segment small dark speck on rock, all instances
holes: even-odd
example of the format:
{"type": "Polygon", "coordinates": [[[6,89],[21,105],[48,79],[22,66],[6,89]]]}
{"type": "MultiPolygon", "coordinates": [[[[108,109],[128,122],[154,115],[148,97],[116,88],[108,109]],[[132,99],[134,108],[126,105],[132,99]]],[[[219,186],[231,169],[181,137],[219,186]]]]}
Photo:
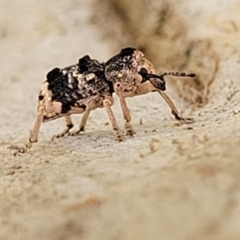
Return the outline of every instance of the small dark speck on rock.
{"type": "Polygon", "coordinates": [[[15,173],[15,171],[11,171],[6,174],[8,175],[14,175],[15,173]]]}
{"type": "Polygon", "coordinates": [[[5,28],[1,28],[0,31],[0,38],[4,38],[7,37],[8,34],[7,29],[8,28],[3,27],[5,28]]]}

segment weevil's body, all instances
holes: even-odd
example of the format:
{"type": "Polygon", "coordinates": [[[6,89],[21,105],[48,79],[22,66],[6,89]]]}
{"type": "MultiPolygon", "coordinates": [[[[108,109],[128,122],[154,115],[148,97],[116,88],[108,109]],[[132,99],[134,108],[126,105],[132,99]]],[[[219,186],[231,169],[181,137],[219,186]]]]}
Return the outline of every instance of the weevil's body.
{"type": "Polygon", "coordinates": [[[115,131],[117,140],[121,141],[122,140],[116,120],[111,109],[113,103],[112,92],[113,94],[112,84],[106,81],[104,74],[104,65],[86,55],[80,59],[78,64],[63,69],[55,68],[47,74],[47,79],[43,84],[40,90],[38,100],[37,117],[33,128],[30,133],[29,142],[24,148],[20,148],[18,152],[23,153],[29,148],[30,148],[33,142],[37,142],[38,138],[38,134],[41,123],[61,117],[65,116],[67,128],[63,132],[53,137],[60,137],[70,133],[68,132],[73,126],[70,116],[72,114],[77,114],[84,113],[84,115],[80,125],[80,129],[72,134],[74,134],[83,131],[89,115],[90,111],[100,107],[105,107],[114,131],[115,131]]]}
{"type": "Polygon", "coordinates": [[[156,91],[160,93],[171,109],[176,119],[186,122],[191,122],[194,120],[180,117],[178,111],[173,103],[167,95],[163,92],[166,88],[164,78],[165,75],[185,77],[194,77],[194,74],[176,73],[171,73],[157,74],[152,63],[145,58],[143,53],[133,48],[124,48],[120,53],[113,57],[105,63],[100,63],[96,60],[92,59],[87,55],[79,60],[79,63],[63,69],[55,68],[47,74],[47,79],[43,84],[40,91],[39,96],[37,117],[33,128],[30,134],[29,141],[24,148],[20,148],[18,152],[24,152],[31,147],[32,143],[37,141],[39,129],[42,122],[55,119],[64,116],[66,120],[66,124],[67,128],[62,132],[53,137],[60,137],[67,134],[74,135],[84,130],[90,111],[100,107],[105,107],[107,111],[109,119],[115,132],[118,141],[122,140],[117,123],[111,108],[113,104],[112,93],[115,91],[119,98],[126,123],[125,126],[126,130],[126,134],[132,136],[134,132],[130,123],[131,117],[125,101],[125,97],[131,97],[156,91]],[[84,113],[78,132],[68,132],[73,126],[70,115],[84,113]]]}
{"type": "Polygon", "coordinates": [[[119,98],[122,108],[124,117],[126,121],[126,130],[128,135],[133,135],[134,132],[130,124],[131,118],[130,114],[125,101],[125,97],[132,97],[138,95],[142,95],[147,93],[156,91],[160,93],[171,109],[173,114],[175,118],[179,120],[192,122],[194,119],[187,119],[180,117],[178,111],[173,103],[168,96],[164,92],[166,89],[164,78],[165,75],[168,75],[184,77],[195,77],[195,74],[175,73],[171,72],[169,73],[165,73],[161,75],[157,75],[154,67],[150,61],[145,58],[143,53],[133,48],[125,48],[120,51],[120,53],[116,55],[107,61],[105,65],[105,75],[107,80],[113,83],[113,87],[119,98]]]}

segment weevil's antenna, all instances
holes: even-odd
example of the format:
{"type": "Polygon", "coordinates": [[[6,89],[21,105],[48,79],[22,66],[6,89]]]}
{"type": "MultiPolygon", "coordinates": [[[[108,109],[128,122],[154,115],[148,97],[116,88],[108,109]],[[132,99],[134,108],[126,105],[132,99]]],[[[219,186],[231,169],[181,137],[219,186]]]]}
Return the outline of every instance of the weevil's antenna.
{"type": "Polygon", "coordinates": [[[156,78],[160,79],[164,81],[164,76],[170,76],[168,75],[172,76],[183,77],[188,77],[195,78],[196,76],[196,74],[192,73],[188,74],[183,72],[166,72],[160,75],[148,73],[146,69],[144,68],[142,68],[139,73],[143,78],[143,79],[142,83],[143,82],[150,80],[150,78],[156,78]]]}
{"type": "Polygon", "coordinates": [[[166,72],[160,75],[161,76],[167,76],[168,75],[180,77],[190,77],[192,78],[196,77],[196,74],[192,73],[188,74],[183,72],[166,72]]]}

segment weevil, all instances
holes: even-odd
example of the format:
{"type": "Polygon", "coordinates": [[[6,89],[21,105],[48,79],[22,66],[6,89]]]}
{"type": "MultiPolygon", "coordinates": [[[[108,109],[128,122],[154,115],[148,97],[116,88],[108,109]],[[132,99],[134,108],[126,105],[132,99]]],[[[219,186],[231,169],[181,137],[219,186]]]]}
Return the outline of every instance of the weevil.
{"type": "Polygon", "coordinates": [[[157,91],[164,99],[171,109],[173,114],[177,120],[190,123],[194,121],[192,118],[184,118],[180,116],[178,111],[174,104],[164,91],[166,90],[166,86],[164,76],[170,75],[181,77],[195,77],[195,74],[190,74],[175,72],[157,74],[151,62],[145,58],[143,53],[133,48],[123,48],[120,53],[110,59],[105,63],[101,63],[87,55],[79,59],[78,64],[61,69],[55,68],[47,74],[46,79],[41,88],[38,99],[37,116],[33,127],[30,132],[29,141],[23,148],[19,148],[15,154],[19,153],[23,153],[32,146],[32,143],[37,142],[41,123],[56,119],[56,118],[65,117],[66,127],[62,132],[53,136],[53,139],[67,135],[75,135],[84,130],[91,110],[98,108],[105,107],[117,140],[122,142],[122,139],[116,119],[112,111],[111,107],[114,103],[112,95],[115,91],[119,98],[125,120],[125,124],[126,134],[132,136],[134,131],[130,122],[131,118],[125,99],[127,97],[131,97],[157,91]],[[79,130],[71,132],[73,125],[70,115],[75,114],[80,114],[84,113],[80,123],[79,130]]]}
{"type": "Polygon", "coordinates": [[[163,98],[171,109],[172,113],[176,119],[187,123],[191,123],[195,120],[192,118],[185,118],[181,117],[177,109],[172,101],[165,92],[166,88],[164,77],[168,75],[179,77],[188,77],[193,78],[196,76],[193,73],[189,74],[178,72],[166,72],[162,74],[157,74],[155,69],[153,65],[149,60],[145,58],[142,52],[134,48],[129,47],[127,48],[123,48],[119,53],[108,60],[105,64],[105,74],[107,81],[113,82],[113,88],[119,98],[123,114],[125,120],[125,124],[126,134],[132,136],[134,133],[131,123],[131,116],[125,100],[125,98],[140,95],[146,94],[152,92],[158,92],[163,98]]]}
{"type": "Polygon", "coordinates": [[[90,111],[99,108],[105,107],[111,124],[116,136],[116,140],[120,141],[122,140],[117,122],[112,110],[111,107],[114,103],[112,95],[113,91],[112,87],[112,83],[107,82],[104,75],[104,66],[105,65],[92,58],[88,55],[83,56],[85,57],[80,58],[78,64],[67,67],[63,69],[55,68],[46,74],[46,80],[42,85],[38,97],[37,116],[33,127],[30,132],[29,141],[23,148],[19,148],[15,154],[20,153],[24,153],[27,149],[31,148],[32,144],[38,141],[38,135],[41,123],[56,119],[61,117],[65,117],[66,123],[66,128],[60,133],[52,137],[54,138],[63,136],[68,134],[71,135],[75,135],[84,130],[90,111]],[[73,114],[80,114],[84,114],[78,131],[74,132],[70,132],[70,128],[74,127],[70,116],[73,114]]]}

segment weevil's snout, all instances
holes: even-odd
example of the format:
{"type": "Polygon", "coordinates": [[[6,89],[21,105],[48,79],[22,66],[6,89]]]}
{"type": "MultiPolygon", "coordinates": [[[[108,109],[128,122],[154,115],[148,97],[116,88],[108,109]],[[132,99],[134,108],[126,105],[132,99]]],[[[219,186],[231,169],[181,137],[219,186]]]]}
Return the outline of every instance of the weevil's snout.
{"type": "Polygon", "coordinates": [[[141,68],[139,72],[139,73],[142,77],[143,78],[142,82],[149,81],[153,84],[153,86],[159,90],[164,91],[166,90],[166,84],[164,78],[164,76],[148,73],[147,69],[143,68],[141,68]]]}

